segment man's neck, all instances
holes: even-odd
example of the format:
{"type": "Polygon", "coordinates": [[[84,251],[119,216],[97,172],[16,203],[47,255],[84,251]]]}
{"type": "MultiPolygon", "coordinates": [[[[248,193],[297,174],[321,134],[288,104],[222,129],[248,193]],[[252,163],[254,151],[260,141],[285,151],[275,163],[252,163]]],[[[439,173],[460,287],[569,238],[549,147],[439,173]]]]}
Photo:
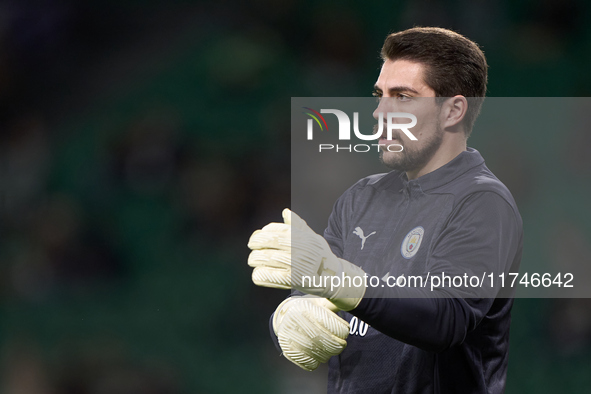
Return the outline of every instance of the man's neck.
{"type": "Polygon", "coordinates": [[[406,172],[407,177],[409,180],[416,179],[433,171],[434,171],[450,162],[462,152],[468,148],[465,139],[462,143],[457,143],[447,147],[442,145],[440,149],[433,156],[424,166],[418,169],[406,172]]]}

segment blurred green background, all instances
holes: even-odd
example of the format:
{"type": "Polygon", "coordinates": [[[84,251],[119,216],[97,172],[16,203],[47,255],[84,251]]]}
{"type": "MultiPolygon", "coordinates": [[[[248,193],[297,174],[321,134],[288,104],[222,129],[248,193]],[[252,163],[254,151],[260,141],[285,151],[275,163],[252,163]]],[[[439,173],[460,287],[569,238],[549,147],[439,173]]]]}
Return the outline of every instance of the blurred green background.
{"type": "MultiPolygon", "coordinates": [[[[489,96],[590,96],[589,62],[591,58],[591,5],[581,0],[503,1],[274,1],[270,0],[177,2],[21,1],[0,1],[0,392],[9,394],[182,393],[291,393],[324,391],[323,370],[308,375],[278,356],[268,335],[268,317],[287,292],[257,288],[250,280],[246,243],[251,231],[277,219],[290,200],[290,96],[369,96],[380,68],[379,49],[387,33],[422,24],[452,28],[481,44],[490,63],[489,96]]],[[[524,261],[539,261],[542,267],[563,259],[582,264],[591,263],[591,210],[588,206],[591,181],[589,113],[582,113],[580,127],[548,137],[533,130],[500,130],[497,136],[473,134],[468,143],[482,152],[489,166],[512,190],[524,218],[526,239],[524,261]]],[[[591,385],[591,302],[587,300],[518,299],[514,307],[507,393],[584,393],[591,385]]]]}

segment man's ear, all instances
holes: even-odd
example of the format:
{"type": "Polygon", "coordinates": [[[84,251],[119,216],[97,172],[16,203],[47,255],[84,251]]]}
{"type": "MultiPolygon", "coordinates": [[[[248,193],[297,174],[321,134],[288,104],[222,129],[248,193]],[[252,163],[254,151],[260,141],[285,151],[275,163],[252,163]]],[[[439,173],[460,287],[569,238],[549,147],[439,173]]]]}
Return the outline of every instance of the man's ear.
{"type": "Polygon", "coordinates": [[[446,100],[443,105],[441,114],[442,116],[442,125],[444,129],[454,129],[463,126],[462,122],[466,114],[468,107],[468,100],[463,95],[457,95],[446,100]]]}

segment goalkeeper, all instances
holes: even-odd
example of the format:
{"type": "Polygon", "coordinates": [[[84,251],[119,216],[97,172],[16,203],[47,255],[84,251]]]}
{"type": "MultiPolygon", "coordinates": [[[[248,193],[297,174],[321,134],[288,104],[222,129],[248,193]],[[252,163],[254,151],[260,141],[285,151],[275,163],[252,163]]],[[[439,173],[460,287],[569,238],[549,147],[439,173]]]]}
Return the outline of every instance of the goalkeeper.
{"type": "Polygon", "coordinates": [[[421,106],[421,116],[413,132],[419,141],[411,141],[403,134],[380,137],[382,162],[393,171],[362,179],[346,191],[336,202],[323,237],[314,233],[296,213],[284,210],[284,223],[272,223],[254,232],[249,241],[249,265],[253,267],[253,281],[260,286],[299,290],[278,306],[271,320],[273,337],[287,359],[307,370],[313,370],[321,363],[329,363],[328,393],[503,393],[505,388],[508,359],[510,315],[514,299],[491,288],[484,298],[482,289],[441,287],[433,294],[423,287],[358,286],[369,276],[383,279],[444,274],[453,276],[517,271],[520,262],[522,247],[522,221],[511,194],[486,166],[480,153],[466,145],[486,91],[487,65],[484,55],[475,43],[454,32],[438,28],[414,28],[387,36],[382,50],[383,64],[374,91],[381,100],[376,112],[386,112],[391,103],[413,103],[419,97],[432,97],[432,102],[421,106]],[[389,144],[403,145],[403,151],[386,149],[389,144]],[[352,279],[335,282],[324,278],[352,279]]]}

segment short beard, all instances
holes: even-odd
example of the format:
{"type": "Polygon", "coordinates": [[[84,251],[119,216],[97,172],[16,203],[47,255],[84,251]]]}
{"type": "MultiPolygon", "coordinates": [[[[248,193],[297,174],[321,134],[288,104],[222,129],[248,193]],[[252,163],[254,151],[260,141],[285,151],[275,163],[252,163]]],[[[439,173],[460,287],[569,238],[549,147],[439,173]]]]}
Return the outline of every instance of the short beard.
{"type": "Polygon", "coordinates": [[[386,162],[384,159],[384,151],[380,149],[379,157],[381,162],[388,168],[404,172],[413,171],[421,168],[429,162],[441,145],[443,138],[444,132],[438,124],[435,134],[430,138],[422,149],[418,150],[404,150],[398,153],[393,153],[386,162]]]}

